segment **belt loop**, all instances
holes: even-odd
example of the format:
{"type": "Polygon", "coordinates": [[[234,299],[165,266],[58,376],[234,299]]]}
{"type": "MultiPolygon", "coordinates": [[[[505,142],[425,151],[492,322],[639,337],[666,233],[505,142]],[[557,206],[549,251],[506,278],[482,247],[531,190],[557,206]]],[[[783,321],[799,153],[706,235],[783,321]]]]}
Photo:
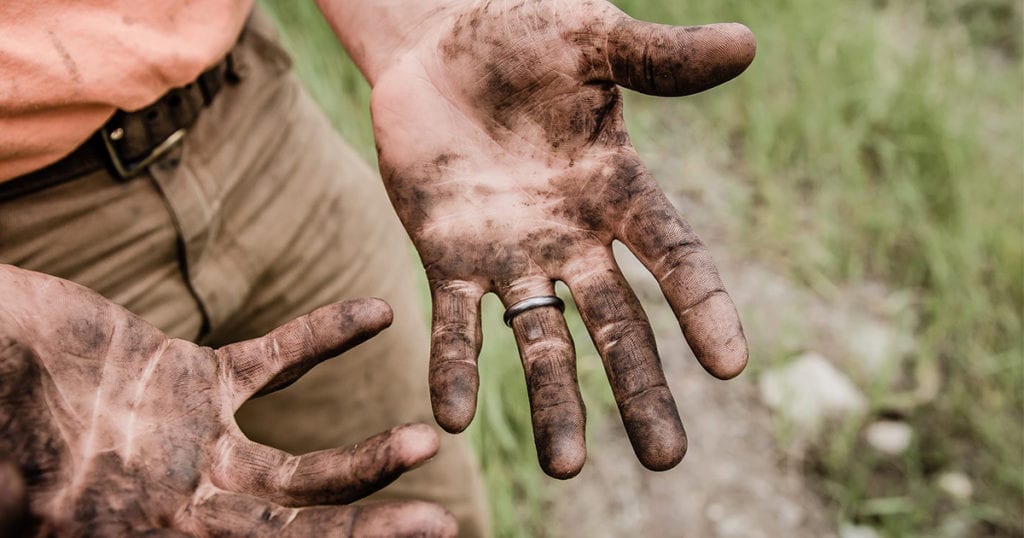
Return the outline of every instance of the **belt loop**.
{"type": "Polygon", "coordinates": [[[222,73],[218,72],[225,68],[224,62],[201,74],[196,81],[201,93],[204,106],[209,106],[215,96],[219,91],[221,87],[221,79],[222,73]]]}
{"type": "Polygon", "coordinates": [[[225,59],[226,68],[225,77],[225,81],[231,84],[238,84],[242,79],[240,71],[237,69],[237,65],[234,57],[233,52],[229,52],[225,59]]]}

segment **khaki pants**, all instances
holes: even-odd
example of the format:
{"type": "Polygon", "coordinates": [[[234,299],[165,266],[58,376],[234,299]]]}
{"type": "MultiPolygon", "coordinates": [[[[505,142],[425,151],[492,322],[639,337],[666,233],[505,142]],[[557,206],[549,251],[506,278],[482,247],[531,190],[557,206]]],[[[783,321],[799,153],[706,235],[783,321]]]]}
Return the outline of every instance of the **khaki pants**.
{"type": "MultiPolygon", "coordinates": [[[[289,62],[264,18],[256,16],[234,55],[243,82],[225,87],[191,129],[183,144],[144,173],[128,182],[116,182],[106,171],[99,171],[44,191],[0,204],[0,262],[55,275],[88,286],[175,336],[215,346],[260,335],[285,321],[333,301],[366,296],[383,297],[395,310],[395,324],[375,339],[316,368],[290,388],[248,403],[237,415],[244,431],[254,440],[297,453],[353,443],[395,425],[412,421],[433,424],[427,386],[428,341],[417,293],[407,240],[375,173],[343,143],[289,71],[289,62]]],[[[464,536],[487,535],[482,483],[465,439],[440,432],[443,441],[437,458],[398,480],[373,498],[415,498],[437,501],[457,515],[464,536]]]]}

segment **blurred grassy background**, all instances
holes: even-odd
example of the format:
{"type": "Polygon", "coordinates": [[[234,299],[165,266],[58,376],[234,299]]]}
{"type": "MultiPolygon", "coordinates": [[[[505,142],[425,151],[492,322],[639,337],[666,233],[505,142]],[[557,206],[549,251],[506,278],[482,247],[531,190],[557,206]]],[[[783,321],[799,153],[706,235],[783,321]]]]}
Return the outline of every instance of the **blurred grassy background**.
{"type": "MultiPolygon", "coordinates": [[[[677,102],[691,129],[702,133],[709,145],[728,148],[734,170],[752,194],[737,200],[732,216],[745,239],[728,250],[783,267],[790,277],[817,291],[874,280],[918,296],[917,348],[909,368],[938,368],[944,380],[939,398],[925,405],[901,408],[918,437],[903,459],[894,463],[863,456],[849,435],[828,440],[806,467],[843,520],[867,522],[891,536],[936,536],[944,514],[957,510],[980,536],[1021,536],[1024,499],[1024,341],[1021,334],[1024,305],[1024,73],[1021,68],[1021,3],[1015,0],[919,0],[850,2],[721,0],[714,2],[621,0],[615,3],[637,18],[682,25],[731,20],[749,25],[759,38],[758,58],[744,76],[720,89],[677,102]],[[968,505],[955,506],[931,485],[934,472],[951,467],[962,469],[974,480],[974,496],[968,505]]],[[[536,463],[522,373],[510,333],[500,330],[500,305],[487,300],[480,409],[470,432],[488,481],[497,536],[544,535],[545,480],[536,463]]],[[[311,2],[267,0],[262,3],[278,21],[302,79],[342,133],[367,159],[374,159],[368,107],[369,89],[342,51],[311,2]]],[[[596,359],[579,361],[592,423],[611,415],[608,391],[596,359]]],[[[626,113],[635,129],[652,110],[652,99],[629,94],[626,113]]],[[[896,406],[879,394],[875,407],[896,406]]],[[[575,339],[586,356],[585,337],[575,339]]]]}

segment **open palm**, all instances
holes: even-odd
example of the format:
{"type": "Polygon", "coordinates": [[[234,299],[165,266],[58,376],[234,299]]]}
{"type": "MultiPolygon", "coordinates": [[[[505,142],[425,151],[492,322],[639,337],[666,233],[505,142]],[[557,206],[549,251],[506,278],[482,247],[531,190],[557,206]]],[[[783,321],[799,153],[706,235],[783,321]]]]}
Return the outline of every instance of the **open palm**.
{"type": "MultiPolygon", "coordinates": [[[[743,25],[729,24],[682,28],[635,21],[602,0],[519,0],[512,2],[467,2],[435,15],[425,37],[377,77],[371,101],[381,171],[393,205],[419,251],[429,279],[433,301],[430,385],[436,419],[449,431],[462,431],[473,418],[478,381],[476,361],[481,342],[479,304],[482,294],[495,292],[507,307],[530,297],[554,295],[554,281],[565,281],[603,361],[627,431],[640,462],[654,470],[670,469],[684,456],[687,439],[663,373],[654,338],[641,305],[617,267],[610,246],[615,239],[625,244],[657,278],[697,359],[712,374],[723,379],[737,375],[747,363],[747,348],[736,310],[705,247],[661,191],[631,145],[623,121],[620,86],[663,96],[690,95],[726,81],[741,73],[754,57],[754,38],[743,25]]],[[[577,384],[574,347],[560,311],[546,306],[517,315],[512,323],[526,375],[539,460],[546,473],[563,478],[577,474],[585,461],[584,408],[577,384]]]]}

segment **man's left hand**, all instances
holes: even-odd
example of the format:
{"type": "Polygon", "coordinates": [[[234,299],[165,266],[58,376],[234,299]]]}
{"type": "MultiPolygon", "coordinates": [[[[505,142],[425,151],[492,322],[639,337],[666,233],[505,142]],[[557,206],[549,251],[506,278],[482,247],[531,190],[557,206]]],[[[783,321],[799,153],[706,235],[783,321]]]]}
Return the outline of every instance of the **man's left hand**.
{"type": "MultiPolygon", "coordinates": [[[[382,175],[393,205],[419,251],[429,279],[433,302],[430,384],[436,420],[449,431],[462,431],[473,418],[479,381],[476,362],[481,343],[479,304],[482,294],[495,292],[507,308],[525,299],[554,294],[554,281],[565,281],[603,361],[627,431],[639,460],[651,470],[670,469],[682,459],[687,443],[645,313],[612,256],[612,241],[622,241],[657,278],[697,359],[714,377],[731,378],[745,367],[748,352],[740,321],[707,249],[662,192],[641,161],[626,132],[619,86],[660,96],[684,96],[718,85],[740,74],[754,58],[755,38],[739,23],[680,28],[637,21],[601,0],[436,1],[432,2],[321,0],[329,19],[373,85],[371,106],[382,175]]],[[[526,375],[540,464],[549,475],[565,478],[577,474],[585,461],[584,408],[577,384],[574,347],[561,312],[550,306],[523,311],[512,322],[526,375]]]]}

